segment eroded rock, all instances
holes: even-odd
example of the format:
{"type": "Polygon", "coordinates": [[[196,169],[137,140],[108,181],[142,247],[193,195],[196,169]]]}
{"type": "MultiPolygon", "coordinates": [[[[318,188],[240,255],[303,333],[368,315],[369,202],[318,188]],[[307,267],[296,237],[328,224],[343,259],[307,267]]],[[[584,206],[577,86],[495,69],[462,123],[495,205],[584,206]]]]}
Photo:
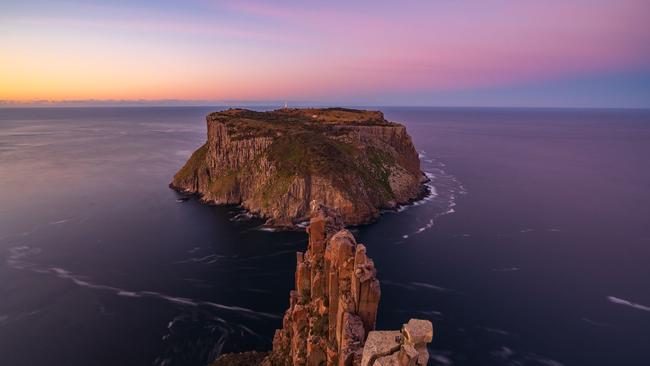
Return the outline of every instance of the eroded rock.
{"type": "Polygon", "coordinates": [[[433,327],[431,322],[427,320],[415,319],[411,319],[408,323],[403,325],[401,331],[372,331],[368,336],[363,352],[361,366],[422,366],[427,365],[429,358],[427,344],[431,342],[433,337],[433,327]]]}
{"type": "Polygon", "coordinates": [[[312,201],[313,215],[308,226],[309,244],[305,253],[297,252],[295,287],[290,293],[290,305],[284,315],[281,329],[276,330],[273,341],[273,349],[260,365],[268,366],[424,366],[428,361],[427,344],[432,341],[433,329],[431,321],[412,319],[398,331],[375,331],[376,318],[381,291],[374,263],[367,255],[366,246],[357,243],[353,235],[343,228],[343,223],[337,212],[312,201]]]}
{"type": "Polygon", "coordinates": [[[359,365],[362,357],[363,347],[367,334],[374,329],[380,293],[380,289],[372,260],[367,257],[365,247],[357,243],[353,235],[343,228],[342,221],[337,213],[321,205],[313,203],[314,214],[307,229],[309,236],[309,244],[306,252],[297,254],[296,290],[284,318],[283,328],[277,331],[273,344],[273,350],[267,360],[268,364],[279,366],[292,365],[296,366],[307,365],[359,365]]]}

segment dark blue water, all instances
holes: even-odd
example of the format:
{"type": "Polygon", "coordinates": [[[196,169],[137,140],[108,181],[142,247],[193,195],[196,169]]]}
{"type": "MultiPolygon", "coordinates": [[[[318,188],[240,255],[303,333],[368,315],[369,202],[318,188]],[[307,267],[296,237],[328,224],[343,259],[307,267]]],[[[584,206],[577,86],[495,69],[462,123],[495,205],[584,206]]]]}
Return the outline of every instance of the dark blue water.
{"type": "MultiPolygon", "coordinates": [[[[406,124],[421,155],[423,169],[430,174],[436,195],[398,213],[386,213],[378,223],[355,230],[378,266],[382,289],[378,327],[397,328],[410,317],[431,318],[435,328],[432,364],[463,365],[647,365],[650,336],[650,174],[650,111],[382,108],[388,118],[406,124]]],[[[261,231],[257,220],[246,220],[237,208],[205,206],[194,200],[177,202],[178,195],[167,187],[172,175],[205,139],[204,116],[215,108],[98,108],[94,109],[0,109],[0,357],[2,365],[34,365],[45,361],[51,365],[202,365],[221,352],[269,348],[274,329],[279,327],[293,281],[296,251],[305,249],[305,234],[261,231]]]]}

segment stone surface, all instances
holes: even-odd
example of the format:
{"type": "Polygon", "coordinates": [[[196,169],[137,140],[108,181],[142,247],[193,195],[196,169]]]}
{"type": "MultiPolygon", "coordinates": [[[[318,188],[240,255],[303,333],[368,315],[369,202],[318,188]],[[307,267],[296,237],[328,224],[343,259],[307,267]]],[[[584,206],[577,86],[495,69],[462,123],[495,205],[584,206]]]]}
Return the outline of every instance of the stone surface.
{"type": "Polygon", "coordinates": [[[371,366],[374,364],[375,360],[381,357],[393,354],[399,350],[401,346],[401,340],[400,342],[401,332],[399,331],[371,331],[366,340],[363,351],[363,355],[361,363],[361,366],[371,366]]]}
{"type": "Polygon", "coordinates": [[[249,352],[235,353],[225,354],[217,358],[210,366],[247,366],[256,365],[260,364],[267,355],[267,352],[261,352],[251,351],[249,352]]]}
{"type": "Polygon", "coordinates": [[[340,218],[335,211],[315,203],[311,205],[315,213],[307,230],[309,234],[309,245],[306,252],[297,254],[296,289],[293,293],[289,308],[284,315],[283,328],[277,331],[273,343],[273,349],[266,361],[268,365],[280,366],[291,365],[297,366],[306,365],[360,365],[366,334],[374,329],[380,293],[380,288],[373,262],[367,257],[365,247],[357,243],[353,235],[343,228],[340,218]]]}
{"type": "Polygon", "coordinates": [[[433,335],[433,329],[432,324],[430,321],[418,319],[411,319],[408,323],[403,325],[402,332],[405,338],[405,341],[410,344],[417,344],[428,343],[432,341],[433,335]]]}
{"type": "Polygon", "coordinates": [[[284,109],[268,112],[257,112],[241,109],[232,109],[210,114],[207,118],[208,139],[206,143],[194,152],[185,165],[176,173],[170,186],[177,190],[199,194],[204,202],[219,204],[237,204],[266,219],[269,226],[293,227],[311,217],[310,202],[316,200],[339,211],[345,225],[368,223],[378,217],[380,208],[391,207],[408,202],[423,193],[424,176],[420,170],[419,158],[405,127],[385,120],[381,112],[331,108],[327,109],[284,109]]]}
{"type": "Polygon", "coordinates": [[[431,322],[427,320],[415,319],[411,319],[408,323],[403,325],[401,331],[374,331],[370,332],[364,347],[361,366],[422,366],[427,365],[429,358],[427,344],[431,342],[433,337],[433,327],[431,322]]]}

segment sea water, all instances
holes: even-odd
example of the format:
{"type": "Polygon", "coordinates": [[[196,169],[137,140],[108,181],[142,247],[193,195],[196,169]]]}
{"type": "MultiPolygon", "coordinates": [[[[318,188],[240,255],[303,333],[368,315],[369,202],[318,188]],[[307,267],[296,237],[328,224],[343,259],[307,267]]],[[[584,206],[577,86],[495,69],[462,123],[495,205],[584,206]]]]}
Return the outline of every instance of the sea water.
{"type": "MultiPolygon", "coordinates": [[[[420,155],[422,169],[430,179],[430,195],[412,205],[384,213],[377,223],[352,229],[376,263],[382,288],[377,327],[394,330],[411,317],[431,319],[436,333],[430,347],[432,365],[646,365],[650,333],[650,170],[650,111],[638,110],[585,110],[379,107],[388,119],[405,124],[420,155]]],[[[238,208],[202,205],[194,198],[186,201],[167,186],[176,171],[206,138],[205,115],[220,107],[164,108],[83,108],[0,109],[0,364],[10,366],[35,365],[203,365],[222,352],[270,349],[274,329],[279,328],[293,284],[296,251],[306,248],[305,233],[261,231],[261,222],[238,208]]]]}

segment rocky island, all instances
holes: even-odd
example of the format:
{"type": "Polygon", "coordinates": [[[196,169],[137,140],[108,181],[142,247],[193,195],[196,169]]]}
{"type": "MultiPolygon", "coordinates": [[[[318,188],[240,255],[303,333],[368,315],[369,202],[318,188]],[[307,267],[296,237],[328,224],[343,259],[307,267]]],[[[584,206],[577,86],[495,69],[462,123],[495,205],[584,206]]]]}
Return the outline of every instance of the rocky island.
{"type": "Polygon", "coordinates": [[[243,109],[231,109],[207,115],[207,142],[195,151],[184,166],[176,173],[170,186],[179,191],[199,194],[204,202],[218,204],[236,204],[265,219],[268,226],[292,228],[310,218],[310,201],[316,200],[339,211],[345,225],[367,224],[377,218],[381,208],[394,208],[401,204],[405,204],[425,193],[423,184],[426,179],[421,171],[418,155],[404,126],[386,120],[381,112],[337,108],[315,109],[285,109],[266,112],[259,112],[243,109]]]}

